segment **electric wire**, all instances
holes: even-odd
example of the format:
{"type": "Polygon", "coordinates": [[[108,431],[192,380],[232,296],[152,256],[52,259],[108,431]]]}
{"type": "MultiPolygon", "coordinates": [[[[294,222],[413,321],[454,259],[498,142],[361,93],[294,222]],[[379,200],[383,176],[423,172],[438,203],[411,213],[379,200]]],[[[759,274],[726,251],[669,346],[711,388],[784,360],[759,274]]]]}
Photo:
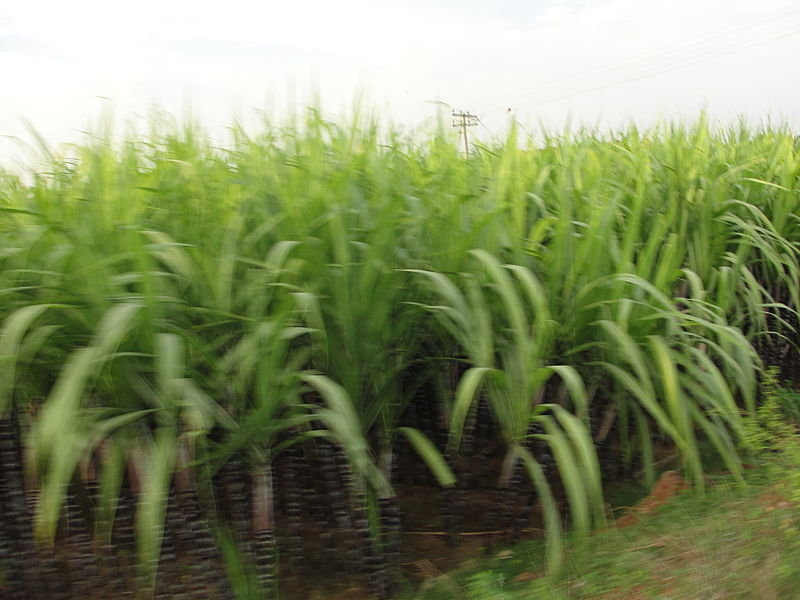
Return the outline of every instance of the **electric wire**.
{"type": "Polygon", "coordinates": [[[755,40],[751,43],[728,48],[689,60],[663,66],[655,69],[612,81],[555,96],[547,97],[531,102],[527,106],[539,106],[610,88],[644,79],[672,71],[727,55],[739,52],[743,50],[763,45],[800,34],[800,28],[783,32],[765,39],[755,40]]]}
{"type": "MultiPolygon", "coordinates": [[[[790,4],[788,10],[784,9],[750,23],[726,29],[715,33],[669,49],[662,49],[600,71],[594,70],[567,79],[553,80],[538,87],[532,92],[524,92],[511,99],[504,102],[503,106],[514,105],[522,101],[528,105],[537,106],[612,87],[706,61],[721,56],[771,42],[797,34],[800,30],[761,31],[762,37],[743,39],[739,34],[743,32],[753,33],[757,30],[780,23],[785,25],[786,20],[800,12],[800,6],[790,4]],[[686,52],[699,47],[705,47],[705,53],[686,55],[686,52]],[[576,78],[582,81],[591,80],[593,84],[575,87],[574,82],[576,78]],[[630,70],[638,65],[645,66],[646,70],[630,70]],[[545,92],[559,90],[558,94],[548,96],[545,92]],[[565,85],[571,85],[572,89],[563,90],[565,85]],[[652,57],[658,57],[660,61],[652,62],[652,57]],[[608,76],[618,75],[609,81],[608,76]],[[718,41],[716,45],[708,45],[714,41],[718,41]]],[[[507,109],[488,110],[477,110],[485,116],[507,111],[507,109]]]]}
{"type": "MultiPolygon", "coordinates": [[[[773,25],[777,23],[784,23],[786,19],[794,14],[800,14],[800,6],[790,4],[777,12],[763,17],[744,25],[739,25],[698,38],[677,46],[656,49],[632,59],[601,70],[594,69],[586,70],[574,76],[565,77],[547,82],[534,88],[522,91],[516,95],[517,98],[525,97],[532,93],[539,93],[553,89],[558,89],[566,85],[572,84],[576,78],[583,80],[593,77],[595,78],[626,71],[628,69],[639,66],[647,67],[652,66],[653,58],[657,61],[663,60],[665,56],[681,54],[699,47],[705,46],[716,40],[722,40],[722,44],[732,40],[728,39],[745,31],[753,31],[766,25],[773,25]]],[[[733,41],[740,41],[740,37],[734,37],[733,41]]]]}

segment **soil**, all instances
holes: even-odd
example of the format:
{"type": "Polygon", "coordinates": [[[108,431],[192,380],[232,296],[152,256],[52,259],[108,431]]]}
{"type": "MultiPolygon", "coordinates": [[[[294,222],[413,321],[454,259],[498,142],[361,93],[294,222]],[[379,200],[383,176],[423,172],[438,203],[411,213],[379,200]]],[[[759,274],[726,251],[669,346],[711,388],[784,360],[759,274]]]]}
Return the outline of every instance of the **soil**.
{"type": "Polygon", "coordinates": [[[661,475],[652,489],[649,495],[632,508],[629,513],[618,519],[615,523],[617,527],[626,527],[637,523],[644,517],[652,513],[665,504],[672,498],[684,490],[689,489],[689,485],[677,471],[667,471],[661,475]]]}
{"type": "MultiPolygon", "coordinates": [[[[440,490],[435,486],[400,484],[396,486],[404,526],[400,547],[400,574],[402,579],[416,586],[423,585],[426,581],[442,578],[445,573],[477,559],[485,557],[502,545],[510,543],[513,539],[533,539],[541,536],[541,524],[539,512],[535,509],[516,538],[512,527],[500,528],[495,518],[501,492],[489,489],[457,490],[456,502],[463,510],[460,520],[459,533],[449,536],[441,524],[440,490]]],[[[321,562],[314,561],[314,557],[324,556],[324,552],[318,552],[310,546],[306,550],[307,556],[302,585],[298,585],[298,577],[285,572],[281,588],[283,597],[292,600],[308,599],[365,600],[372,598],[358,576],[346,577],[321,562]]],[[[306,540],[314,537],[310,522],[306,540]]]]}

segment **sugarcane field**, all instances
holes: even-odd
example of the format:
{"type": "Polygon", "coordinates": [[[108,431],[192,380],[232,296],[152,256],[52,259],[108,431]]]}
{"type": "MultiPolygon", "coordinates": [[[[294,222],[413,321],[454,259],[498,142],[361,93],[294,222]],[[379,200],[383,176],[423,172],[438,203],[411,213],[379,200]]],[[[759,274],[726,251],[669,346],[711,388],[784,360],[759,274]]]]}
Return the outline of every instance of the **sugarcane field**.
{"type": "MultiPolygon", "coordinates": [[[[148,133],[119,138],[95,134],[43,156],[37,167],[0,171],[0,593],[5,600],[138,599],[398,598],[426,581],[445,581],[448,569],[528,540],[542,551],[523,569],[556,579],[571,571],[571,553],[616,524],[611,497],[623,482],[636,482],[643,495],[666,486],[700,496],[719,472],[740,482],[800,409],[800,139],[787,127],[668,121],[606,133],[582,127],[533,139],[513,125],[505,136],[464,149],[448,122],[416,138],[363,116],[335,121],[313,107],[287,123],[263,122],[256,130],[232,126],[230,144],[221,148],[194,122],[154,118],[148,133]]],[[[442,597],[512,598],[467,592],[444,591],[442,597]]]]}

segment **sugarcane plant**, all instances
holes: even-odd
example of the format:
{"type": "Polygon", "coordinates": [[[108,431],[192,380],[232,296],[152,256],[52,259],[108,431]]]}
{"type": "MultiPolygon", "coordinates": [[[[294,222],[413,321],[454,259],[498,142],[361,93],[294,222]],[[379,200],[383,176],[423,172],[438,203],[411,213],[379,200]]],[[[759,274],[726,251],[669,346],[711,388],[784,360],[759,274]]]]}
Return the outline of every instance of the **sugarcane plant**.
{"type": "Polygon", "coordinates": [[[495,508],[485,512],[500,530],[518,536],[539,505],[543,513],[551,570],[563,569],[565,519],[580,539],[604,522],[603,484],[625,472],[654,482],[665,449],[696,488],[703,488],[709,448],[739,477],[747,416],[757,410],[764,368],[777,365],[785,379],[797,378],[800,295],[800,154],[795,136],[785,128],[668,123],[607,133],[583,129],[525,139],[519,127],[463,156],[443,126],[417,138],[356,111],[350,122],[332,121],[314,107],[282,125],[233,126],[229,144],[215,147],[197,124],[153,116],[148,134],[116,142],[107,133],[70,146],[43,149],[44,166],[19,175],[0,170],[0,596],[14,598],[82,598],[90,587],[115,596],[254,598],[311,595],[317,564],[352,576],[376,596],[390,597],[400,576],[402,479],[411,473],[442,507],[443,534],[457,544],[477,462],[494,466],[495,508]]]}

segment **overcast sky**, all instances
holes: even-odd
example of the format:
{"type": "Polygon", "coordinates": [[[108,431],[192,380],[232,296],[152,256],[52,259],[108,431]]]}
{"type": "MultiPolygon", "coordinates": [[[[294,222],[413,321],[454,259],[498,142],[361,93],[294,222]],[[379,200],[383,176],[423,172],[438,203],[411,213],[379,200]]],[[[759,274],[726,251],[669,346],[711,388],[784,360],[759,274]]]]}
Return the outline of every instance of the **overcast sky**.
{"type": "MultiPolygon", "coordinates": [[[[296,105],[309,103],[311,89],[318,89],[325,109],[338,114],[360,94],[385,117],[412,128],[434,115],[436,100],[478,114],[483,124],[474,133],[501,132],[508,120],[508,111],[526,125],[559,128],[567,121],[614,126],[631,119],[645,126],[661,116],[691,118],[705,107],[712,118],[725,121],[743,115],[757,123],[768,117],[800,125],[800,2],[783,0],[485,0],[340,0],[249,1],[241,0],[139,0],[130,3],[99,0],[0,0],[0,135],[28,138],[21,119],[29,120],[52,143],[71,141],[110,106],[119,122],[139,117],[154,103],[177,115],[189,109],[214,132],[237,116],[246,120],[260,110],[279,117],[296,105]]],[[[0,138],[0,157],[18,156],[18,145],[6,137],[0,138]]]]}

